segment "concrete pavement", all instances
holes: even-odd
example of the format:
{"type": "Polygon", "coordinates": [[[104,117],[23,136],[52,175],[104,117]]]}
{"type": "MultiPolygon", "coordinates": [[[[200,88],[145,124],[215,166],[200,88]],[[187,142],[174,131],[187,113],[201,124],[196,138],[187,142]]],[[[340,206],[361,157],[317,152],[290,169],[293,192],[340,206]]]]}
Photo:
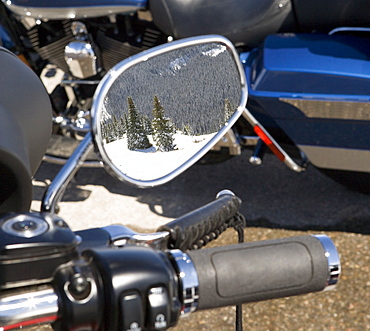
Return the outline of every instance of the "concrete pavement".
{"type": "MultiPolygon", "coordinates": [[[[253,166],[248,163],[249,152],[243,152],[242,156],[235,157],[223,163],[212,165],[195,165],[171,182],[157,188],[143,189],[132,187],[113,178],[103,169],[82,168],[68,187],[60,205],[60,214],[74,230],[118,223],[152,229],[212,200],[220,190],[227,188],[233,191],[243,200],[242,211],[251,226],[274,227],[292,229],[303,229],[344,230],[352,232],[370,233],[370,196],[349,190],[323,175],[313,167],[309,167],[305,173],[294,173],[281,163],[272,155],[266,155],[263,166],[253,166]]],[[[34,200],[31,208],[38,210],[46,183],[53,179],[60,167],[52,164],[43,163],[34,178],[34,200]]]]}

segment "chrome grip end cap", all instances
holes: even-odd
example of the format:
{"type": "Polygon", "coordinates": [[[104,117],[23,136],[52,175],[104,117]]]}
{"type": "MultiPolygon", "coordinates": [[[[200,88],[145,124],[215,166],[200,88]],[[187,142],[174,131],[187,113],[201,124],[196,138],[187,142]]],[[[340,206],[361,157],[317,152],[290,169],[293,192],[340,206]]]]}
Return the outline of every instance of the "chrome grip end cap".
{"type": "Polygon", "coordinates": [[[341,267],[339,254],[332,240],[326,235],[313,235],[318,239],[322,245],[324,249],[328,264],[328,277],[327,281],[326,286],[323,291],[331,290],[335,288],[338,282],[341,271],[341,267]]]}
{"type": "Polygon", "coordinates": [[[198,306],[199,296],[199,282],[196,270],[194,265],[190,257],[185,253],[180,250],[176,249],[170,251],[176,263],[176,267],[178,274],[178,276],[182,284],[182,304],[181,313],[180,317],[185,317],[189,315],[196,310],[198,306]]]}

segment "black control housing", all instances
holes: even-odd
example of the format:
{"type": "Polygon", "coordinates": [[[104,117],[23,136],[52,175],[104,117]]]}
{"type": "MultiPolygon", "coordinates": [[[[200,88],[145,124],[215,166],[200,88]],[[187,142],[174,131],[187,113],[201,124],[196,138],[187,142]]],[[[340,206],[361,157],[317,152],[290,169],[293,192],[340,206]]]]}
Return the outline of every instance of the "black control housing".
{"type": "Polygon", "coordinates": [[[111,248],[105,248],[86,250],[82,253],[83,258],[89,262],[92,269],[102,287],[100,292],[105,294],[104,302],[110,303],[101,307],[104,318],[102,325],[102,330],[128,330],[137,328],[148,330],[163,330],[175,325],[178,320],[181,308],[178,292],[178,280],[173,267],[165,253],[148,247],[134,246],[127,246],[121,249],[111,248]]]}
{"type": "Polygon", "coordinates": [[[8,289],[16,287],[34,285],[51,281],[56,268],[68,262],[78,257],[77,248],[79,242],[76,236],[65,222],[58,216],[46,213],[25,213],[21,214],[10,213],[0,216],[0,289],[8,289]]]}

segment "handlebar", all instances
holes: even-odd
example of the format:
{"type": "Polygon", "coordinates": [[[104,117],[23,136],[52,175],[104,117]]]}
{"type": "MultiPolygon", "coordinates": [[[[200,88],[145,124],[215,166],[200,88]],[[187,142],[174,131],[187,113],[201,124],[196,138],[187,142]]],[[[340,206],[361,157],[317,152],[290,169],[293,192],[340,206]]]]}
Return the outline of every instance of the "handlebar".
{"type": "Polygon", "coordinates": [[[173,249],[175,248],[183,250],[199,249],[218,237],[222,232],[231,227],[241,227],[243,230],[245,226],[245,219],[242,217],[237,217],[241,204],[241,200],[232,192],[228,190],[223,190],[216,195],[216,200],[209,203],[159,228],[158,231],[169,231],[168,249],[173,249]]]}
{"type": "Polygon", "coordinates": [[[305,236],[234,245],[187,252],[172,250],[166,253],[146,247],[127,247],[123,251],[108,249],[92,250],[84,252],[85,260],[91,262],[83,267],[88,269],[74,277],[77,281],[73,286],[73,281],[66,276],[70,270],[66,267],[59,271],[59,283],[54,289],[48,288],[6,297],[0,299],[0,320],[3,330],[44,322],[54,322],[59,318],[68,320],[58,324],[61,330],[70,329],[83,321],[95,330],[104,325],[104,330],[130,329],[134,325],[146,329],[165,329],[176,324],[179,316],[186,316],[198,310],[303,294],[333,288],[337,282],[340,272],[340,264],[337,250],[328,236],[305,236]],[[78,297],[75,284],[80,284],[80,292],[86,291],[80,277],[84,278],[89,285],[86,293],[78,297]]]}
{"type": "Polygon", "coordinates": [[[199,309],[205,309],[290,296],[325,290],[334,286],[337,282],[340,271],[340,266],[338,254],[330,238],[324,235],[318,236],[305,236],[234,245],[188,252],[196,268],[199,281],[199,309]]]}
{"type": "MultiPolygon", "coordinates": [[[[93,330],[122,330],[140,329],[163,330],[175,325],[181,316],[186,316],[197,310],[233,305],[330,289],[336,285],[340,272],[340,263],[338,253],[332,241],[325,235],[297,237],[189,251],[174,249],[170,234],[164,226],[158,234],[138,234],[123,227],[113,227],[80,231],[74,234],[78,247],[78,254],[70,253],[73,247],[70,236],[66,232],[66,224],[56,217],[49,219],[43,214],[49,227],[54,226],[52,235],[62,234],[65,242],[54,247],[54,253],[59,255],[47,261],[43,255],[39,260],[33,259],[38,263],[44,259],[48,263],[58,263],[51,276],[43,274],[42,279],[29,281],[21,278],[16,283],[5,282],[6,277],[0,281],[0,331],[42,323],[52,323],[54,330],[69,330],[84,327],[93,330]],[[60,248],[69,247],[68,253],[60,248]]],[[[32,226],[43,223],[32,214],[34,224],[22,216],[20,223],[15,220],[18,216],[0,221],[1,229],[8,231],[11,223],[14,236],[14,229],[26,231],[30,239],[40,240],[39,236],[32,237],[32,226]]],[[[22,237],[23,245],[11,247],[13,252],[8,253],[9,245],[0,254],[0,269],[10,274],[14,271],[5,265],[11,256],[17,256],[18,251],[25,255],[26,239],[22,237]],[[6,256],[7,260],[2,259],[1,255],[6,256]]],[[[204,216],[197,220],[203,225],[207,212],[196,212],[204,216]]],[[[19,260],[23,267],[32,269],[32,264],[19,260]]],[[[49,232],[47,245],[38,247],[51,249],[49,232]]],[[[191,223],[191,214],[187,214],[187,224],[191,223]]],[[[40,258],[41,249],[35,251],[40,258]]],[[[225,219],[222,226],[229,224],[225,219]]],[[[190,227],[197,227],[196,222],[190,227]]],[[[214,206],[209,209],[215,211],[214,206]]],[[[177,222],[176,229],[180,226],[177,222]]],[[[40,228],[34,230],[40,232],[40,228]]]]}

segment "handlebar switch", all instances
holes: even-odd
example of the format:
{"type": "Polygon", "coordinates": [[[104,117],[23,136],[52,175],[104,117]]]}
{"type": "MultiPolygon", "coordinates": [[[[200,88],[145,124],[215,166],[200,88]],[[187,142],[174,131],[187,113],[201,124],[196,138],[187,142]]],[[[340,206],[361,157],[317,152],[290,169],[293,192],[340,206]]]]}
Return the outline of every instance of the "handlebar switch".
{"type": "Polygon", "coordinates": [[[181,306],[178,292],[179,288],[178,279],[172,264],[165,253],[147,246],[127,245],[123,248],[109,247],[105,248],[89,249],[82,252],[82,256],[90,265],[99,280],[100,287],[98,291],[104,298],[104,303],[101,307],[103,318],[100,330],[120,330],[124,331],[155,330],[167,329],[175,325],[180,314],[181,306]]]}
{"type": "Polygon", "coordinates": [[[122,296],[121,303],[121,312],[123,317],[122,330],[128,331],[143,330],[144,328],[144,322],[143,303],[139,293],[135,292],[126,293],[122,296]]]}
{"type": "Polygon", "coordinates": [[[170,305],[168,293],[167,289],[164,287],[154,287],[149,290],[148,297],[148,306],[147,325],[152,329],[158,330],[167,329],[169,325],[168,326],[169,313],[170,315],[169,309],[170,305]]]}

